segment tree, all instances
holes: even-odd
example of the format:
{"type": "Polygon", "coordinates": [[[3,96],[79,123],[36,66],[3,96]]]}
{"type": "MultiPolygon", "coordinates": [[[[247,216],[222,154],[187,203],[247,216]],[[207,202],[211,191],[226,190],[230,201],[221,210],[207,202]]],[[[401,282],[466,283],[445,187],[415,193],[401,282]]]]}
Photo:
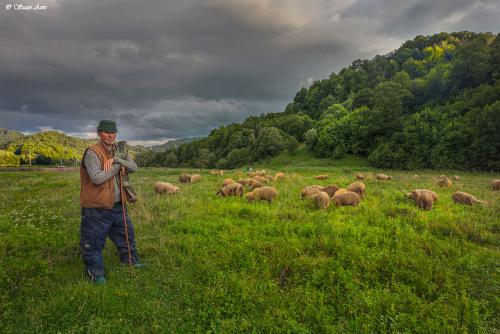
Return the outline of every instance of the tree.
{"type": "Polygon", "coordinates": [[[173,167],[177,165],[177,158],[176,154],[172,151],[173,152],[168,153],[165,158],[165,165],[169,167],[173,167]]]}
{"type": "Polygon", "coordinates": [[[285,142],[278,128],[268,127],[261,130],[257,139],[254,155],[257,159],[261,159],[272,156],[276,155],[280,152],[285,148],[285,142]]]}
{"type": "Polygon", "coordinates": [[[201,168],[203,169],[209,162],[209,156],[210,152],[209,150],[205,148],[201,148],[198,152],[197,163],[197,167],[201,168]]]}
{"type": "Polygon", "coordinates": [[[0,166],[19,166],[20,164],[20,157],[9,151],[5,150],[0,150],[0,166]]]}

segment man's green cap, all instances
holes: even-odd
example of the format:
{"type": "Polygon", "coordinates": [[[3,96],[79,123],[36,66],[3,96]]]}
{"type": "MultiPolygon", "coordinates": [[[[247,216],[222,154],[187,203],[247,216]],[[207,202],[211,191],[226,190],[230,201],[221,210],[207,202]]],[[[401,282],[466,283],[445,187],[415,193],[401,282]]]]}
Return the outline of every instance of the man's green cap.
{"type": "Polygon", "coordinates": [[[101,120],[98,125],[97,130],[107,132],[117,132],[116,122],[109,120],[101,120]]]}

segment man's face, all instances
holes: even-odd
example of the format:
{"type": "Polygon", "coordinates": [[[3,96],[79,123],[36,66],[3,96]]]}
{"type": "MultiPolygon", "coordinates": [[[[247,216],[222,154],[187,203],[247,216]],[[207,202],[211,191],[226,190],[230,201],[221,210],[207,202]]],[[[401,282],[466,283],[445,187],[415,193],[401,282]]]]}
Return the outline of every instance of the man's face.
{"type": "Polygon", "coordinates": [[[116,138],[116,133],[114,132],[98,131],[98,135],[100,138],[101,142],[102,142],[107,145],[112,145],[114,142],[116,138]]]}

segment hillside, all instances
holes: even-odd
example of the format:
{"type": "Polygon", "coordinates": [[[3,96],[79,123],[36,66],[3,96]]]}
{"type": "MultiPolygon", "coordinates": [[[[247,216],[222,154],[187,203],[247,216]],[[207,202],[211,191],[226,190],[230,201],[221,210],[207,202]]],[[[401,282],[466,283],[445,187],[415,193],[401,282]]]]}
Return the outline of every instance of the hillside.
{"type": "Polygon", "coordinates": [[[24,136],[22,133],[14,130],[10,130],[2,128],[0,128],[0,150],[6,148],[7,144],[13,141],[23,138],[24,136]]]}
{"type": "MultiPolygon", "coordinates": [[[[73,165],[82,158],[83,153],[87,147],[97,142],[97,139],[84,139],[72,137],[58,131],[49,131],[41,132],[25,136],[20,136],[14,134],[17,132],[8,130],[3,132],[11,134],[3,138],[10,138],[10,140],[4,144],[5,150],[4,154],[14,154],[19,159],[21,159],[21,163],[29,163],[31,157],[31,164],[59,164],[62,159],[63,164],[73,165]]],[[[150,150],[142,146],[129,146],[129,151],[133,154],[141,153],[150,150]]]]}
{"type": "Polygon", "coordinates": [[[142,159],[146,165],[167,166],[206,166],[224,168],[233,168],[269,158],[286,150],[293,152],[299,143],[304,143],[309,151],[319,157],[340,158],[346,154],[366,157],[373,167],[402,169],[445,168],[495,171],[500,170],[500,46],[500,35],[489,33],[457,32],[416,37],[403,43],[401,47],[385,55],[378,55],[369,60],[357,60],[342,70],[299,90],[283,112],[250,117],[240,124],[233,124],[215,129],[204,139],[142,159]]]}

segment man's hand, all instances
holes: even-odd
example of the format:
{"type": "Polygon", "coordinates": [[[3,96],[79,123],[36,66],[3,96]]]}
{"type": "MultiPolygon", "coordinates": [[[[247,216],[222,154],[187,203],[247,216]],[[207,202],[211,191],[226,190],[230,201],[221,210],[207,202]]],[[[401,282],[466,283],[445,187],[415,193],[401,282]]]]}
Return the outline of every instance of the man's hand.
{"type": "Polygon", "coordinates": [[[110,159],[105,161],[104,164],[103,168],[104,172],[107,172],[111,170],[113,162],[113,158],[110,159]]]}

